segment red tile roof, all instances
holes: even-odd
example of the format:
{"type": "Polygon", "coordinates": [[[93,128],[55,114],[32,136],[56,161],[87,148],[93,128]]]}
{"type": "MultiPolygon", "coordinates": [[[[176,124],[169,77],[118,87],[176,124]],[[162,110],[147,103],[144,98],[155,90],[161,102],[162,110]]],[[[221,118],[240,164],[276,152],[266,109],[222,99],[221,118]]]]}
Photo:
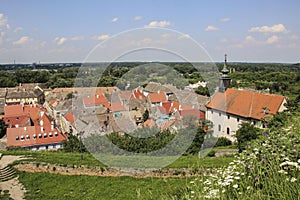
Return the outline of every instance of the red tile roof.
{"type": "Polygon", "coordinates": [[[137,99],[145,100],[146,98],[146,97],[140,90],[136,89],[134,90],[133,91],[133,97],[137,99]]]}
{"type": "Polygon", "coordinates": [[[107,99],[106,98],[102,93],[98,93],[98,94],[93,95],[89,97],[83,98],[83,103],[85,107],[93,107],[102,105],[107,108],[109,108],[107,99]]]}
{"type": "Polygon", "coordinates": [[[126,109],[121,102],[111,102],[110,110],[113,112],[124,111],[126,111],[126,109]]]}
{"type": "Polygon", "coordinates": [[[167,102],[167,97],[165,93],[164,92],[160,92],[158,93],[150,93],[148,96],[151,103],[154,103],[167,102]]]}
{"type": "Polygon", "coordinates": [[[19,116],[23,115],[23,105],[19,104],[15,105],[9,105],[4,107],[5,118],[6,117],[15,116],[19,116]]]}
{"type": "Polygon", "coordinates": [[[285,97],[283,96],[271,94],[264,94],[256,92],[243,90],[240,90],[229,88],[223,93],[219,92],[215,94],[210,102],[206,105],[208,109],[209,108],[218,110],[239,116],[247,118],[251,118],[260,120],[264,117],[263,108],[266,107],[269,109],[268,113],[273,114],[277,113],[280,107],[284,101],[285,97]]]}
{"type": "Polygon", "coordinates": [[[198,119],[203,119],[205,118],[205,114],[199,110],[197,109],[191,109],[189,110],[183,110],[179,111],[180,115],[183,117],[192,116],[197,118],[198,119]]]}
{"type": "Polygon", "coordinates": [[[33,126],[26,126],[28,127],[11,128],[7,128],[7,146],[16,146],[25,147],[42,145],[60,143],[66,139],[57,129],[47,132],[46,131],[42,132],[37,127],[33,126]]]}
{"type": "Polygon", "coordinates": [[[75,117],[71,112],[67,112],[64,116],[66,120],[72,124],[75,122],[75,117]]]}
{"type": "Polygon", "coordinates": [[[10,117],[5,118],[8,119],[12,119],[11,123],[20,125],[16,129],[16,126],[7,128],[7,146],[18,146],[23,147],[41,145],[46,144],[50,144],[59,143],[66,139],[64,135],[62,135],[58,129],[54,127],[54,125],[46,114],[46,110],[39,105],[25,105],[22,110],[22,112],[10,113],[18,106],[12,107],[8,107],[7,111],[10,117]],[[32,127],[30,121],[34,122],[32,127]],[[24,124],[20,123],[24,121],[24,124]]]}

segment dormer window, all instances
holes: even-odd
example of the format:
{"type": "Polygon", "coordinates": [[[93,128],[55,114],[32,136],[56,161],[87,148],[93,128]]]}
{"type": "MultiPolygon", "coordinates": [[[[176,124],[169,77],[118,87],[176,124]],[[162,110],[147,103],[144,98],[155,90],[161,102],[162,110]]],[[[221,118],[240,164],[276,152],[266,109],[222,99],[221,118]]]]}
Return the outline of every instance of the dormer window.
{"type": "Polygon", "coordinates": [[[38,137],[41,138],[42,138],[42,134],[39,134],[38,137]]]}
{"type": "Polygon", "coordinates": [[[36,134],[33,134],[33,139],[36,139],[36,134]]]}
{"type": "Polygon", "coordinates": [[[19,136],[16,136],[16,140],[19,140],[19,136]]]}
{"type": "Polygon", "coordinates": [[[53,136],[51,132],[49,133],[49,137],[52,137],[53,136]]]}
{"type": "Polygon", "coordinates": [[[47,138],[47,133],[44,133],[44,138],[47,138]]]}
{"type": "Polygon", "coordinates": [[[57,137],[58,137],[58,133],[56,132],[53,134],[57,137]]]}
{"type": "Polygon", "coordinates": [[[26,140],[29,140],[30,138],[30,136],[28,135],[26,135],[26,140]]]}
{"type": "Polygon", "coordinates": [[[21,141],[24,141],[24,136],[23,135],[20,137],[21,141]]]}

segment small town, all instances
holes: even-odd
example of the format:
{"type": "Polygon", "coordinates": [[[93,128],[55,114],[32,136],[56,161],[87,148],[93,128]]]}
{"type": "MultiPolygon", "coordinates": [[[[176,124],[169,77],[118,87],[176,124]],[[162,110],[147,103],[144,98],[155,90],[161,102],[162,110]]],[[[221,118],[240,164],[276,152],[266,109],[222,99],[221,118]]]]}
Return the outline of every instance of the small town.
{"type": "Polygon", "coordinates": [[[270,2],[265,0],[248,2],[184,1],[177,0],[113,1],[31,1],[2,0],[0,7],[0,200],[146,200],[194,200],[219,199],[264,200],[268,199],[289,200],[300,200],[300,62],[299,58],[300,46],[299,10],[300,2],[270,2]]]}

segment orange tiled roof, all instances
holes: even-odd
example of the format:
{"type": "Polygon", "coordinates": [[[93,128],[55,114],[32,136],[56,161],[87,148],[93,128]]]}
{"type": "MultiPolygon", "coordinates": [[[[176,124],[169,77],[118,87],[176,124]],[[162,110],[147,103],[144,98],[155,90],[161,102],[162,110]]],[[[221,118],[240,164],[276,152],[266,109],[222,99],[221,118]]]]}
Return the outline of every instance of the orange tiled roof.
{"type": "Polygon", "coordinates": [[[106,98],[102,93],[98,93],[98,94],[93,95],[89,97],[83,98],[83,100],[84,106],[89,107],[98,106],[102,105],[106,107],[107,108],[109,108],[107,99],[106,98]]]}
{"type": "Polygon", "coordinates": [[[152,128],[156,126],[155,122],[151,119],[149,119],[145,121],[143,125],[146,126],[150,126],[148,127],[152,128]]]}
{"type": "Polygon", "coordinates": [[[110,110],[113,112],[123,111],[127,110],[126,109],[121,102],[111,102],[110,110]]]}
{"type": "Polygon", "coordinates": [[[150,102],[152,103],[167,102],[167,98],[165,93],[164,92],[161,92],[157,93],[151,93],[148,95],[149,97],[150,102]]]}
{"type": "Polygon", "coordinates": [[[133,97],[137,99],[145,100],[146,98],[146,97],[140,90],[136,89],[134,90],[133,91],[133,97]]]}
{"type": "Polygon", "coordinates": [[[73,124],[75,120],[75,116],[70,112],[67,112],[64,116],[66,120],[70,122],[72,124],[73,124]]]}
{"type": "Polygon", "coordinates": [[[197,109],[190,109],[188,110],[183,110],[179,111],[181,116],[183,117],[192,116],[197,118],[198,119],[203,119],[205,118],[205,114],[199,110],[197,109]]]}
{"type": "Polygon", "coordinates": [[[33,119],[34,126],[29,126],[14,128],[7,128],[7,146],[21,146],[21,147],[41,145],[46,144],[50,144],[59,143],[66,139],[65,136],[60,133],[60,131],[51,124],[51,121],[41,108],[36,107],[32,107],[28,105],[24,107],[26,111],[33,119]],[[18,136],[18,140],[16,139],[18,136]]]}
{"type": "Polygon", "coordinates": [[[19,104],[15,105],[9,105],[4,107],[5,118],[6,117],[15,116],[19,116],[23,115],[23,106],[22,104],[19,104]]]}
{"type": "Polygon", "coordinates": [[[275,114],[277,113],[285,98],[286,97],[278,95],[270,94],[264,94],[256,92],[243,90],[240,90],[229,88],[223,93],[219,93],[221,92],[216,93],[212,99],[206,106],[208,108],[214,109],[222,111],[239,116],[247,118],[251,118],[260,120],[264,117],[263,108],[266,107],[269,109],[268,112],[270,114],[275,114]]]}

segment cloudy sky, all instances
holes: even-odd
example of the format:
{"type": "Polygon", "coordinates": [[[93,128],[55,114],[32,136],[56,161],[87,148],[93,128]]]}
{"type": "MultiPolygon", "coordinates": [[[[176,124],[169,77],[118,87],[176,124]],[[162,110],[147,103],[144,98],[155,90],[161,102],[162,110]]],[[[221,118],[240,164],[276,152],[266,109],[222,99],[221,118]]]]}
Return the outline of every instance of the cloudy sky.
{"type": "MultiPolygon", "coordinates": [[[[159,40],[165,49],[170,45],[176,44],[184,46],[183,39],[192,40],[202,47],[213,61],[222,61],[224,53],[228,54],[229,61],[235,62],[239,61],[254,62],[300,62],[300,16],[299,12],[300,0],[255,0],[249,1],[231,0],[223,1],[213,0],[209,1],[199,0],[107,0],[47,0],[43,1],[35,0],[18,1],[14,0],[0,0],[0,63],[27,63],[39,62],[43,63],[50,62],[82,62],[96,45],[103,42],[104,46],[113,51],[125,45],[131,44],[131,48],[138,47],[144,47],[151,46],[153,41],[159,40]],[[175,31],[179,34],[174,37],[162,30],[161,38],[151,37],[151,34],[139,35],[139,37],[129,37],[126,44],[119,42],[106,42],[117,37],[120,33],[139,28],[154,28],[156,27],[175,31]]],[[[103,51],[103,57],[110,51],[103,51]]],[[[139,60],[143,60],[142,55],[139,60]]]]}

